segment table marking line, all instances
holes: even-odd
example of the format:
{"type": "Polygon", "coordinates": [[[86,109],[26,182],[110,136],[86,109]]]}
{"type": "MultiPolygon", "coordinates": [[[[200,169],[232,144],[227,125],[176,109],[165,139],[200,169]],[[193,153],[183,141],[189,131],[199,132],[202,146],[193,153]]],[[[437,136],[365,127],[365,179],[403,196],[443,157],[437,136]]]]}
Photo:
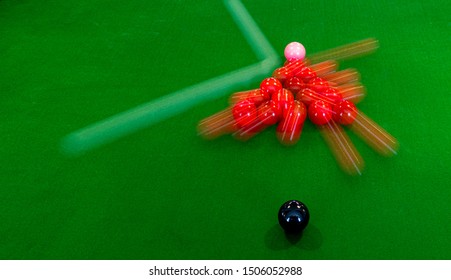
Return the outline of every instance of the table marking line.
{"type": "Polygon", "coordinates": [[[140,130],[184,112],[203,102],[221,97],[231,90],[247,83],[253,82],[264,77],[269,72],[282,62],[276,52],[244,6],[239,0],[225,0],[224,4],[242,33],[255,53],[260,62],[251,65],[174,92],[105,119],[69,134],[62,139],[61,146],[63,152],[67,155],[76,156],[140,130]]]}

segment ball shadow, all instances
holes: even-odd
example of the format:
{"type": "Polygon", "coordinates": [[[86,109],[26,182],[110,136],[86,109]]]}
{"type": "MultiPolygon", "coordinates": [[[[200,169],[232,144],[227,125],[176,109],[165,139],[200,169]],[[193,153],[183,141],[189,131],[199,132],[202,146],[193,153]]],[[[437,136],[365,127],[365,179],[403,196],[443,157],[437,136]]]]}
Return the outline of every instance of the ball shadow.
{"type": "Polygon", "coordinates": [[[265,241],[266,245],[270,250],[279,251],[288,249],[294,246],[302,250],[311,251],[319,249],[321,247],[323,240],[322,235],[318,228],[313,225],[314,224],[309,224],[302,234],[297,235],[289,234],[285,233],[278,224],[276,224],[268,230],[265,236],[265,241]]]}

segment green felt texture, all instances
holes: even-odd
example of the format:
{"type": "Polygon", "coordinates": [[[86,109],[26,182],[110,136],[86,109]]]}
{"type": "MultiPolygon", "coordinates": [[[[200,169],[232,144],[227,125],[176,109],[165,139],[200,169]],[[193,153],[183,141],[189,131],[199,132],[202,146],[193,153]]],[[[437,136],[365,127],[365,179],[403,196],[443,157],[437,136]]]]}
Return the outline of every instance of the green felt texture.
{"type": "MultiPolygon", "coordinates": [[[[371,0],[367,1],[259,1],[243,0],[244,4],[281,57],[284,46],[291,41],[301,41],[311,53],[370,37],[378,38],[381,46],[375,54],[342,63],[341,68],[353,67],[359,70],[369,94],[358,107],[396,137],[400,144],[399,154],[391,158],[382,158],[349,131],[350,136],[366,162],[366,168],[361,177],[350,177],[341,171],[315,127],[307,122],[299,143],[293,147],[280,146],[271,127],[245,144],[227,136],[210,142],[201,139],[196,132],[197,121],[227,106],[227,96],[198,106],[186,112],[76,158],[70,158],[60,152],[60,141],[67,134],[92,123],[180,89],[252,64],[258,61],[221,1],[188,1],[142,0],[114,1],[0,0],[0,259],[451,259],[451,195],[450,108],[451,7],[448,1],[371,0]],[[277,210],[288,199],[301,199],[311,211],[310,223],[300,241],[287,239],[277,224],[277,210]]],[[[255,82],[242,90],[259,87],[255,82]]]]}

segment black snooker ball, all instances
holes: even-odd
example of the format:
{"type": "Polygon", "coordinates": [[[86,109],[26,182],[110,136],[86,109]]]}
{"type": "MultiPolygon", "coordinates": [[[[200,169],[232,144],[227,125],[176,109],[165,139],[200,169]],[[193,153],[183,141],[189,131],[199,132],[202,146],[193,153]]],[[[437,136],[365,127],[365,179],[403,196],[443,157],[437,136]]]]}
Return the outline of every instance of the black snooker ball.
{"type": "Polygon", "coordinates": [[[284,203],[280,208],[278,214],[278,220],[280,225],[286,233],[293,234],[298,234],[302,232],[308,224],[309,220],[309,212],[307,206],[303,203],[297,200],[291,200],[284,203]]]}

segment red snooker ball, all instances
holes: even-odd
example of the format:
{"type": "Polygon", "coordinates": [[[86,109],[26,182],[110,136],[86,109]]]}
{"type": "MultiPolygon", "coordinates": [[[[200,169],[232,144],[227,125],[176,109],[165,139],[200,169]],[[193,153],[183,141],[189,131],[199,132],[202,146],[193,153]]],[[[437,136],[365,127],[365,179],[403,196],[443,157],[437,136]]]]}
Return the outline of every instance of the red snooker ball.
{"type": "Polygon", "coordinates": [[[277,123],[281,116],[281,112],[275,104],[275,102],[271,100],[269,100],[264,103],[258,107],[258,118],[261,123],[266,126],[268,126],[273,125],[277,123]]]}
{"type": "Polygon", "coordinates": [[[357,109],[355,105],[355,104],[350,101],[346,100],[341,100],[335,105],[333,109],[335,114],[334,113],[333,119],[337,122],[343,125],[349,125],[353,123],[357,115],[357,109]]]}
{"type": "Polygon", "coordinates": [[[260,85],[260,90],[263,95],[265,100],[269,100],[273,94],[274,94],[280,90],[282,89],[282,83],[277,79],[273,77],[270,77],[263,80],[260,85]]]}
{"type": "Polygon", "coordinates": [[[315,77],[308,82],[308,87],[309,87],[313,90],[319,93],[321,93],[327,89],[328,87],[329,89],[329,83],[325,80],[319,77],[315,77]]]}
{"type": "Polygon", "coordinates": [[[329,122],[332,118],[332,109],[330,105],[325,102],[321,100],[316,100],[318,101],[314,101],[309,107],[308,110],[308,114],[309,118],[312,122],[313,123],[317,125],[323,125],[329,122]]]}
{"type": "Polygon", "coordinates": [[[303,127],[304,122],[306,118],[306,108],[303,103],[295,100],[288,110],[281,121],[278,125],[276,129],[276,135],[280,143],[289,146],[296,144],[300,137],[303,127]]]}
{"type": "Polygon", "coordinates": [[[327,87],[322,93],[322,95],[327,99],[325,100],[332,102],[330,103],[335,104],[337,103],[344,98],[342,96],[336,88],[331,87],[327,87]]]}
{"type": "Polygon", "coordinates": [[[285,114],[288,108],[292,105],[294,101],[294,97],[292,93],[287,89],[284,88],[280,90],[277,93],[273,94],[271,100],[274,102],[273,105],[276,106],[276,110],[281,112],[282,115],[286,115],[285,114]]]}
{"type": "Polygon", "coordinates": [[[284,86],[286,88],[292,92],[293,94],[297,94],[299,91],[305,87],[305,85],[301,79],[298,77],[294,76],[285,81],[284,86]]]}
{"type": "Polygon", "coordinates": [[[317,76],[316,72],[311,69],[312,68],[307,67],[303,67],[296,73],[294,73],[295,76],[299,78],[305,83],[309,83],[309,81],[317,76]]]}
{"type": "Polygon", "coordinates": [[[233,116],[236,124],[238,128],[242,128],[252,123],[256,120],[257,116],[257,109],[254,103],[249,100],[246,99],[238,102],[233,106],[232,111],[233,116]]]}
{"type": "Polygon", "coordinates": [[[304,88],[296,94],[296,100],[297,100],[305,104],[307,107],[311,105],[314,101],[318,100],[317,95],[318,97],[318,94],[312,90],[308,88],[304,88]]]}

